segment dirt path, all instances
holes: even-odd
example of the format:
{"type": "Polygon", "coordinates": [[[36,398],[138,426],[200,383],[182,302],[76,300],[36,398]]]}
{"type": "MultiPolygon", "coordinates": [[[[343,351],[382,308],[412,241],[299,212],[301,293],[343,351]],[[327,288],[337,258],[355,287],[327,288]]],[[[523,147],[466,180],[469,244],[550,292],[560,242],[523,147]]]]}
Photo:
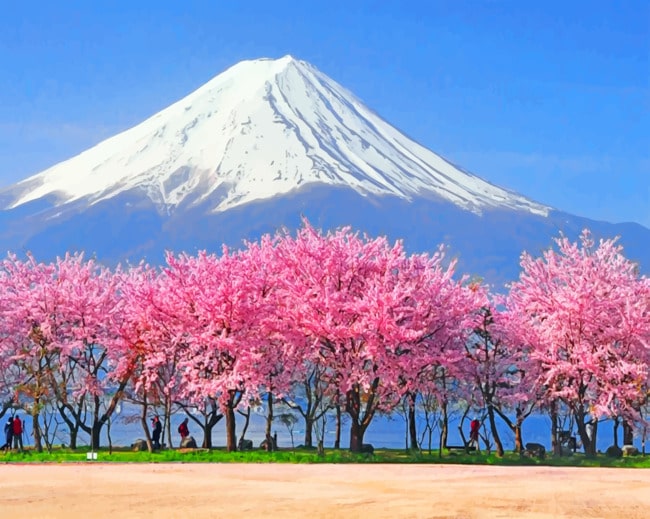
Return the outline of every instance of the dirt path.
{"type": "Polygon", "coordinates": [[[45,518],[109,518],[142,517],[198,519],[212,517],[263,518],[279,517],[332,518],[498,518],[645,518],[650,516],[650,472],[638,469],[609,469],[412,465],[164,464],[68,464],[64,465],[0,465],[0,508],[2,517],[45,518]]]}

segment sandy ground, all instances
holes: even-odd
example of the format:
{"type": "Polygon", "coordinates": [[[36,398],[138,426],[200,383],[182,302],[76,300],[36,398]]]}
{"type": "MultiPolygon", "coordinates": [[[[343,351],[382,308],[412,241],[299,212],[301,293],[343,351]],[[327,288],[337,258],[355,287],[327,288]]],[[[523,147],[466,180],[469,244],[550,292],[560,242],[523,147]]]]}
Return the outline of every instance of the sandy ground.
{"type": "Polygon", "coordinates": [[[0,466],[0,516],[5,517],[38,518],[123,518],[127,517],[160,518],[272,518],[398,518],[645,518],[650,517],[650,471],[635,469],[608,469],[415,465],[165,464],[105,464],[90,462],[86,464],[44,465],[9,464],[0,466]]]}

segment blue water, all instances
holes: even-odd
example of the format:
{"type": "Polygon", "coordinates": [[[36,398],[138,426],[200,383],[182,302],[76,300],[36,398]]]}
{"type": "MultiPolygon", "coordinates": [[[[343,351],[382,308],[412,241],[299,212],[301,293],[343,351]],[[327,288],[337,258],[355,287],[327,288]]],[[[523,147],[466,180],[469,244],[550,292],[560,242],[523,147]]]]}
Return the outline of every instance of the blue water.
{"type": "MultiPolygon", "coordinates": [[[[376,415],[367,430],[364,439],[364,443],[370,443],[377,447],[401,449],[406,445],[406,424],[404,418],[396,414],[391,416],[376,415]]],[[[111,437],[113,445],[129,446],[137,439],[145,437],[139,422],[133,422],[133,413],[124,412],[112,418],[111,437]]],[[[523,424],[523,441],[539,443],[550,449],[550,417],[542,415],[532,415],[523,424]]],[[[264,438],[265,419],[262,414],[252,413],[246,438],[252,440],[256,448],[264,438]]],[[[597,437],[597,449],[603,451],[613,443],[613,421],[599,422],[597,437]]],[[[273,426],[273,431],[277,434],[279,447],[287,448],[292,446],[290,431],[277,420],[273,426]]],[[[497,419],[498,430],[505,449],[514,449],[514,436],[501,420],[497,419]]],[[[222,419],[213,430],[213,446],[225,446],[225,419],[222,419]]],[[[458,430],[458,421],[450,421],[448,445],[462,445],[462,439],[458,430]]],[[[335,439],[334,422],[333,417],[328,420],[324,437],[325,448],[332,447],[335,439]]],[[[297,446],[303,443],[304,428],[302,422],[298,421],[293,430],[293,442],[297,446]]],[[[349,447],[349,421],[344,417],[341,438],[341,447],[349,447]]],[[[176,432],[178,426],[185,416],[180,414],[172,418],[173,445],[178,446],[179,438],[176,432]]],[[[24,439],[26,445],[33,444],[31,418],[20,416],[26,418],[24,439]]],[[[201,429],[190,420],[190,433],[200,445],[203,437],[201,429]]],[[[68,437],[66,431],[61,426],[53,444],[66,444],[68,437]]],[[[88,434],[80,433],[78,445],[90,445],[90,440],[88,434]]],[[[439,430],[435,428],[432,439],[432,448],[437,448],[439,443],[439,430]]],[[[238,438],[244,425],[244,418],[237,415],[237,436],[238,438]]],[[[108,446],[107,429],[105,426],[102,432],[102,446],[108,446]]],[[[465,420],[465,438],[469,436],[469,420],[465,420]]],[[[425,451],[428,447],[428,437],[422,441],[422,447],[425,451]]],[[[641,438],[635,438],[634,444],[641,450],[641,438]]],[[[619,445],[622,445],[622,428],[619,426],[619,445]]],[[[418,436],[425,429],[422,422],[418,427],[418,436]]],[[[313,432],[313,440],[316,445],[316,431],[313,432]]],[[[578,437],[576,430],[573,434],[578,437]]]]}

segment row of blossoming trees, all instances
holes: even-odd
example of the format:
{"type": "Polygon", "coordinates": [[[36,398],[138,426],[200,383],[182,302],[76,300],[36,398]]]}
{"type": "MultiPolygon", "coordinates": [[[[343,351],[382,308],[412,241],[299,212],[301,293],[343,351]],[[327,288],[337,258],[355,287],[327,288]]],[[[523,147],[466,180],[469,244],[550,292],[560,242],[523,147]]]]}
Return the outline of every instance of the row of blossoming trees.
{"type": "MultiPolygon", "coordinates": [[[[274,405],[283,400],[304,420],[306,445],[312,445],[312,432],[328,410],[336,410],[338,427],[342,412],[350,421],[350,449],[358,451],[374,416],[403,406],[409,416],[411,445],[417,442],[415,410],[424,405],[440,410],[446,427],[449,406],[459,404],[486,410],[486,424],[499,454],[503,452],[496,421],[503,419],[515,434],[517,448],[522,448],[521,425],[533,411],[549,412],[555,424],[561,412],[571,413],[587,453],[595,453],[595,438],[586,428],[588,419],[619,419],[629,428],[642,427],[649,380],[650,286],[612,239],[594,243],[587,231],[576,244],[563,237],[538,259],[523,253],[521,277],[503,295],[491,294],[486,286],[455,274],[455,261],[446,261],[442,249],[433,254],[406,254],[401,244],[360,236],[346,228],[323,235],[306,222],[298,233],[265,237],[235,252],[224,248],[221,254],[170,255],[161,270],[144,265],[112,270],[74,254],[48,264],[10,255],[0,269],[0,390],[5,410],[20,408],[32,416],[35,447],[42,450],[50,416],[65,424],[73,449],[82,430],[99,447],[100,434],[123,399],[140,405],[143,429],[148,436],[147,417],[153,407],[166,414],[167,438],[171,438],[170,415],[180,407],[201,416],[205,447],[211,447],[212,428],[225,416],[227,449],[236,450],[235,413],[249,414],[252,403],[265,403],[269,441],[274,405]]],[[[440,441],[446,443],[445,426],[440,441]]]]}

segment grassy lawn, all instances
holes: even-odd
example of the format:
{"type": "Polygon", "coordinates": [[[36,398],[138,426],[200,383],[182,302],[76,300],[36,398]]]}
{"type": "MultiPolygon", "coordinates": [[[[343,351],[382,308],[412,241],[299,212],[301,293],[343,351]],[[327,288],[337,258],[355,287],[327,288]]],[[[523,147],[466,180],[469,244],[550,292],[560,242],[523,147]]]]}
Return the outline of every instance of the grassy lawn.
{"type": "MultiPolygon", "coordinates": [[[[619,459],[614,459],[601,455],[590,459],[581,454],[558,458],[548,456],[542,460],[523,458],[513,453],[507,453],[502,459],[492,455],[452,451],[443,453],[442,458],[436,453],[417,453],[391,449],[377,449],[374,454],[353,454],[346,450],[326,450],[325,456],[319,456],[315,450],[303,449],[285,449],[270,453],[261,450],[227,453],[224,448],[183,450],[171,449],[153,453],[143,452],[134,452],[127,448],[114,448],[112,452],[101,448],[97,453],[97,462],[142,463],[163,463],[168,462],[197,463],[398,463],[465,464],[500,465],[511,466],[517,465],[605,467],[650,468],[650,456],[632,456],[619,459]]],[[[75,462],[94,463],[87,460],[88,449],[81,448],[74,451],[63,448],[56,448],[50,453],[45,451],[41,453],[30,450],[20,453],[16,452],[0,453],[0,463],[58,463],[75,462]]]]}

